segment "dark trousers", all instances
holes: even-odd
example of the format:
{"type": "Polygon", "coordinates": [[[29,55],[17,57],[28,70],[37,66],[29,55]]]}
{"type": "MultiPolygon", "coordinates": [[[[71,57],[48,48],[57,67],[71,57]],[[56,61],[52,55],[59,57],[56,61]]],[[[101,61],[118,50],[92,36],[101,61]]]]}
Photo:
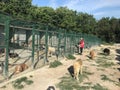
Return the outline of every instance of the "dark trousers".
{"type": "Polygon", "coordinates": [[[83,48],[80,48],[81,54],[83,53],[83,48]]]}
{"type": "Polygon", "coordinates": [[[83,48],[79,47],[79,53],[82,54],[83,52],[83,48]]]}

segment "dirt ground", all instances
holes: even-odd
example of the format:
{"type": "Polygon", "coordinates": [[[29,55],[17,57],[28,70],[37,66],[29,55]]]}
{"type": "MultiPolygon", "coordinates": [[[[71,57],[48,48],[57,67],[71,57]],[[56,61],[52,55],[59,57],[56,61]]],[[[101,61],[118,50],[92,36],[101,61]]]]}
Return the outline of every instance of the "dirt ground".
{"type": "MultiPolygon", "coordinates": [[[[119,65],[120,61],[120,45],[108,46],[109,45],[105,46],[104,45],[100,47],[94,47],[90,49],[94,49],[96,53],[96,57],[101,49],[106,47],[110,48],[112,56],[113,54],[114,56],[114,57],[112,61],[115,65],[115,66],[108,68],[104,68],[105,69],[104,70],[100,70],[98,69],[103,69],[103,68],[101,67],[98,68],[97,65],[96,61],[95,63],[96,58],[95,59],[90,61],[88,61],[88,59],[87,55],[89,54],[89,50],[84,50],[84,51],[83,55],[81,55],[75,54],[76,59],[81,58],[83,61],[83,68],[87,67],[87,70],[88,68],[90,72],[95,73],[89,77],[89,82],[92,82],[92,84],[99,83],[104,86],[108,88],[110,90],[120,90],[120,86],[118,86],[114,84],[111,82],[105,82],[100,79],[100,75],[104,74],[108,75],[111,79],[119,83],[120,83],[120,63],[119,65]]],[[[48,87],[51,86],[55,87],[55,90],[59,90],[60,89],[56,87],[56,84],[60,82],[60,78],[66,75],[67,74],[69,74],[68,68],[72,65],[74,64],[72,63],[76,61],[74,60],[69,60],[63,59],[59,61],[62,62],[63,65],[59,66],[55,68],[49,68],[49,65],[47,65],[43,67],[33,71],[20,75],[19,74],[17,78],[19,78],[25,76],[32,80],[33,82],[33,84],[29,85],[25,85],[25,87],[21,90],[47,90],[48,87]],[[30,77],[31,76],[33,77],[30,77]]],[[[13,79],[8,81],[7,81],[3,83],[0,83],[0,87],[5,86],[7,87],[3,88],[0,88],[0,90],[17,90],[15,89],[14,88],[10,82],[14,81],[16,78],[13,79]]],[[[84,82],[86,82],[85,80],[84,82]]]]}

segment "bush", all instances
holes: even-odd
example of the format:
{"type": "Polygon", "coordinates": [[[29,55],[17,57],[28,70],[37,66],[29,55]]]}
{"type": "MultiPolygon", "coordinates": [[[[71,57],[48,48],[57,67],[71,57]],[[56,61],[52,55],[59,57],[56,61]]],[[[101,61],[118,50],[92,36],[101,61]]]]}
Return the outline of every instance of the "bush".
{"type": "Polygon", "coordinates": [[[61,65],[63,64],[59,61],[55,60],[54,62],[51,62],[49,67],[52,68],[54,68],[60,65],[61,65]]]}
{"type": "Polygon", "coordinates": [[[33,83],[33,81],[32,80],[28,80],[28,78],[27,77],[23,77],[21,78],[14,81],[13,80],[13,84],[14,88],[19,89],[25,88],[24,87],[25,84],[29,85],[33,83]],[[23,84],[24,84],[24,85],[23,86],[23,84]]]}
{"type": "Polygon", "coordinates": [[[69,54],[67,55],[67,59],[73,60],[76,59],[73,55],[69,54]]]}

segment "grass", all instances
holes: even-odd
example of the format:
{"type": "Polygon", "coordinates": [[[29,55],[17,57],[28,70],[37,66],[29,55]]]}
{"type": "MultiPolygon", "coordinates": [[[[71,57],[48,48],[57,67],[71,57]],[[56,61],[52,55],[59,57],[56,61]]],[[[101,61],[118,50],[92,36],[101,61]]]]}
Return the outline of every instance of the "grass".
{"type": "Polygon", "coordinates": [[[57,87],[61,88],[59,89],[62,90],[73,90],[75,88],[80,88],[80,87],[76,81],[71,77],[70,76],[66,76],[61,78],[62,79],[60,83],[56,85],[58,86],[57,87]]]}
{"type": "Polygon", "coordinates": [[[105,87],[104,87],[97,83],[97,84],[92,87],[92,90],[109,90],[105,87]]]}
{"type": "Polygon", "coordinates": [[[120,83],[113,80],[107,77],[107,75],[102,74],[101,77],[103,78],[100,78],[104,81],[107,81],[112,82],[116,85],[120,87],[120,83]]]}
{"type": "Polygon", "coordinates": [[[88,83],[90,84],[80,85],[80,83],[81,83],[86,79],[88,79],[89,81],[88,75],[92,75],[94,73],[86,72],[88,71],[82,73],[84,74],[80,75],[79,76],[79,81],[78,81],[69,75],[69,74],[61,78],[61,82],[59,82],[56,86],[61,90],[89,90],[90,89],[90,85],[92,84],[88,83]]]}
{"type": "Polygon", "coordinates": [[[110,57],[103,55],[99,55],[99,56],[96,61],[96,63],[100,64],[98,66],[106,68],[111,67],[115,65],[111,60],[113,59],[113,56],[108,56],[110,57]]]}
{"type": "MultiPolygon", "coordinates": [[[[80,82],[78,82],[73,78],[69,76],[66,76],[61,78],[62,79],[60,83],[58,85],[57,83],[57,88],[58,86],[60,90],[87,90],[91,87],[87,86],[80,86],[79,83],[80,82]]],[[[83,77],[82,76],[82,78],[83,78],[83,77]]]]}
{"type": "Polygon", "coordinates": [[[28,80],[28,78],[27,77],[24,77],[20,78],[12,82],[13,87],[17,89],[21,89],[24,88],[24,85],[30,85],[34,82],[32,80],[28,80]]]}
{"type": "Polygon", "coordinates": [[[1,88],[6,88],[6,86],[2,86],[1,88]]]}
{"type": "Polygon", "coordinates": [[[106,68],[114,66],[114,63],[112,62],[104,62],[106,63],[102,63],[99,65],[106,68]]]}
{"type": "Polygon", "coordinates": [[[72,56],[74,55],[68,54],[66,57],[67,59],[72,60],[76,59],[76,57],[72,56]]]}
{"type": "Polygon", "coordinates": [[[92,82],[85,82],[84,85],[86,85],[91,86],[92,84],[92,82]]]}
{"type": "Polygon", "coordinates": [[[106,75],[102,74],[101,77],[103,78],[100,78],[104,81],[106,81],[115,82],[106,76],[108,75],[106,75]]]}
{"type": "Polygon", "coordinates": [[[103,68],[95,68],[99,71],[100,70],[101,71],[105,71],[105,69],[103,68]]]}
{"type": "Polygon", "coordinates": [[[58,67],[59,66],[63,64],[59,61],[55,60],[54,62],[50,62],[50,63],[49,67],[52,68],[58,67]]]}

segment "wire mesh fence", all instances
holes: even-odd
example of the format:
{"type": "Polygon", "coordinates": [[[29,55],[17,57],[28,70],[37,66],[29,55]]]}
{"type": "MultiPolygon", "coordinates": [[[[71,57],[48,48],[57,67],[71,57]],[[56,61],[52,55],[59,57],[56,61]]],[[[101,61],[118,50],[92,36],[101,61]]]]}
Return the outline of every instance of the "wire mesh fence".
{"type": "Polygon", "coordinates": [[[36,68],[38,68],[42,66],[47,62],[51,61],[52,60],[60,60],[60,59],[68,54],[72,54],[76,53],[76,47],[74,47],[78,44],[81,37],[84,38],[85,42],[85,48],[89,48],[95,45],[99,45],[101,42],[101,40],[95,36],[91,35],[84,34],[80,33],[71,32],[66,32],[66,30],[54,28],[54,29],[50,27],[47,25],[34,22],[30,22],[14,19],[6,15],[0,14],[0,57],[1,55],[0,60],[1,64],[3,61],[3,76],[7,77],[11,76],[15,69],[16,65],[18,65],[22,63],[26,63],[29,67],[36,68]],[[4,51],[6,52],[2,52],[2,50],[4,51]],[[4,55],[1,54],[5,53],[4,54],[4,55]]]}

